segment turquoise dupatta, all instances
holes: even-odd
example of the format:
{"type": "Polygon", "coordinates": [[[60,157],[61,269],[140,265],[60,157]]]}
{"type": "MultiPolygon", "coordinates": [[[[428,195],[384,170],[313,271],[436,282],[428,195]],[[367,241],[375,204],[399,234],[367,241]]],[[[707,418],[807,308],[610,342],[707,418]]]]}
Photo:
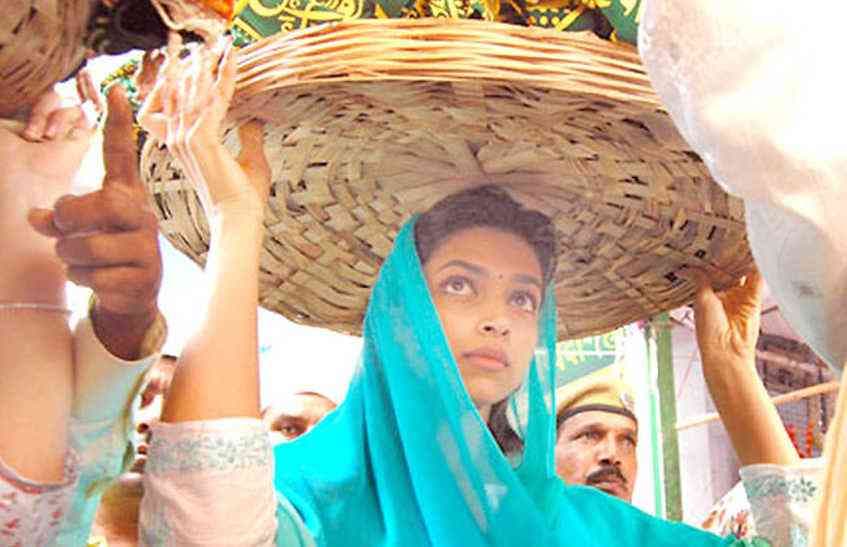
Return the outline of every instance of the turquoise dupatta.
{"type": "Polygon", "coordinates": [[[686,547],[724,545],[734,543],[683,525],[657,520],[620,501],[591,488],[565,487],[553,472],[554,421],[555,307],[550,289],[540,315],[539,345],[523,386],[508,402],[510,421],[525,443],[523,453],[506,458],[496,443],[465,390],[434,308],[415,248],[413,219],[403,227],[373,289],[365,320],[363,354],[344,403],[306,435],[294,442],[279,444],[275,450],[275,487],[297,510],[319,546],[533,546],[537,545],[660,546],[682,545],[686,547]]]}

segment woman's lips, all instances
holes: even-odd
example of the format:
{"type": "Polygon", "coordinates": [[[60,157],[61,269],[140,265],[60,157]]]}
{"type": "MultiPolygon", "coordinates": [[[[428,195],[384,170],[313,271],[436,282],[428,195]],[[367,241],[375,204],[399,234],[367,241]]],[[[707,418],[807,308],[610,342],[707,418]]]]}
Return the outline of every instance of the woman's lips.
{"type": "Polygon", "coordinates": [[[493,371],[505,369],[509,366],[507,355],[501,350],[490,348],[481,348],[462,354],[466,361],[480,368],[493,371]]]}

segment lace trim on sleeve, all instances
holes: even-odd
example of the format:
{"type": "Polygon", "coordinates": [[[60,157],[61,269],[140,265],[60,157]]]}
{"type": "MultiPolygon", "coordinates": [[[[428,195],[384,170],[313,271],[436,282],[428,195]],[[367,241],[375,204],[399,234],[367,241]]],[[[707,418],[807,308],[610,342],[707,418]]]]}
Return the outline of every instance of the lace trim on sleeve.
{"type": "Polygon", "coordinates": [[[202,422],[185,422],[177,424],[166,424],[162,423],[154,425],[147,468],[148,473],[163,474],[215,471],[222,472],[267,466],[271,457],[269,436],[258,419],[232,418],[202,422]]]}

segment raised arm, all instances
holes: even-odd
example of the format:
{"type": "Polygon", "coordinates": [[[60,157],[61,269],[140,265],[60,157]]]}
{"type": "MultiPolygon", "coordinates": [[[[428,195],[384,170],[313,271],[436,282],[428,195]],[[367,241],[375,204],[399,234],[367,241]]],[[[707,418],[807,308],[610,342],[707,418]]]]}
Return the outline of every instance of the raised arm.
{"type": "Polygon", "coordinates": [[[258,268],[263,229],[262,218],[271,175],[262,150],[263,136],[261,125],[249,123],[240,129],[242,151],[237,161],[221,146],[219,132],[233,92],[235,67],[234,52],[228,51],[221,61],[214,51],[200,50],[181,60],[172,47],[164,77],[159,81],[141,114],[142,124],[167,144],[198,191],[211,228],[211,244],[205,270],[206,297],[197,329],[183,350],[163,409],[162,422],[154,425],[144,477],[144,497],[141,504],[139,524],[141,545],[243,545],[247,546],[298,545],[304,533],[295,530],[277,543],[277,498],[273,485],[273,461],[268,435],[259,419],[258,360],[257,333],[258,268]]]}
{"type": "Polygon", "coordinates": [[[765,463],[785,465],[796,463],[799,459],[779,415],[758,374],[755,365],[755,352],[759,331],[762,300],[763,282],[758,272],[754,272],[745,278],[744,284],[717,295],[705,279],[701,279],[695,303],[695,321],[704,374],[711,395],[742,465],[765,463]]]}
{"type": "MultiPolygon", "coordinates": [[[[73,387],[72,346],[65,307],[65,272],[54,252],[53,242],[34,231],[27,222],[29,208],[48,206],[68,191],[94,133],[94,126],[79,106],[62,108],[60,95],[50,90],[35,104],[26,124],[4,120],[0,130],[0,156],[3,166],[0,176],[0,242],[4,257],[0,286],[0,443],[0,459],[32,480],[59,481],[63,475],[67,446],[67,426],[73,387]]],[[[96,99],[87,90],[92,85],[86,73],[78,80],[82,98],[96,99]]]]}
{"type": "Polygon", "coordinates": [[[254,122],[247,123],[239,130],[242,152],[236,161],[222,145],[220,137],[221,127],[234,90],[235,54],[228,48],[219,62],[215,51],[202,49],[180,60],[172,49],[162,77],[141,112],[140,121],[156,138],[166,142],[199,193],[211,230],[211,245],[205,269],[206,300],[196,333],[184,347],[163,413],[163,422],[177,422],[232,417],[259,417],[257,318],[259,255],[262,241],[264,208],[270,181],[270,171],[264,155],[262,126],[254,122]]]}
{"type": "Polygon", "coordinates": [[[45,206],[67,191],[91,140],[93,129],[85,120],[79,107],[60,108],[58,96],[50,91],[35,107],[30,117],[35,126],[26,131],[24,124],[4,122],[0,129],[0,247],[3,256],[0,271],[0,501],[0,521],[4,524],[1,542],[24,545],[51,544],[57,530],[56,519],[49,514],[66,512],[76,473],[69,447],[68,426],[73,390],[72,345],[65,299],[65,275],[61,264],[54,254],[52,242],[36,233],[27,223],[27,211],[34,206],[45,206]]]}

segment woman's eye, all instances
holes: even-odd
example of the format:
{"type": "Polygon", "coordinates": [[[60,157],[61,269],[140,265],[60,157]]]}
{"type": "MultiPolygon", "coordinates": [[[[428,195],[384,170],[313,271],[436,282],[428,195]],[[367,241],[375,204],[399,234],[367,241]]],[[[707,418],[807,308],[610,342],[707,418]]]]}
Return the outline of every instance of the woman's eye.
{"type": "Polygon", "coordinates": [[[454,276],[447,279],[442,283],[442,288],[445,293],[457,295],[469,295],[473,293],[473,289],[470,283],[466,278],[454,276]]]}
{"type": "Polygon", "coordinates": [[[512,297],[512,304],[524,311],[535,312],[537,308],[537,305],[534,296],[527,292],[517,292],[512,297]]]}

